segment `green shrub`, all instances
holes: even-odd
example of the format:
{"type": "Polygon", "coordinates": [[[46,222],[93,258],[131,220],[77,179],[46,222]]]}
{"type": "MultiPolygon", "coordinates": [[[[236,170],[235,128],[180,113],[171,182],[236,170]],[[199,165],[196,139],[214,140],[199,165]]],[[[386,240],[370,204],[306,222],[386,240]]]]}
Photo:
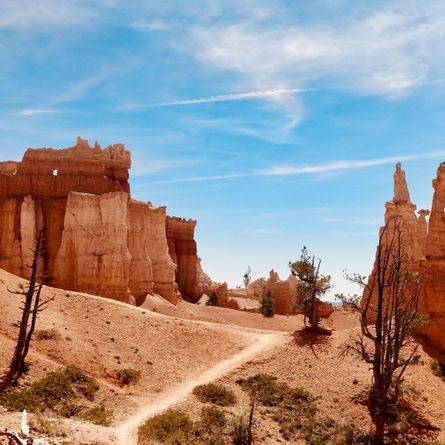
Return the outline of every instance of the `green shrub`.
{"type": "Polygon", "coordinates": [[[441,364],[438,360],[434,359],[430,361],[430,367],[434,375],[442,379],[443,380],[445,380],[445,366],[441,364]]]}
{"type": "Polygon", "coordinates": [[[135,369],[127,368],[125,368],[118,371],[117,376],[119,382],[121,386],[126,385],[137,383],[140,380],[141,376],[141,372],[135,369]]]}
{"type": "Polygon", "coordinates": [[[226,415],[224,411],[216,407],[212,406],[204,406],[201,412],[201,416],[200,425],[204,430],[208,431],[212,431],[222,429],[226,426],[227,422],[226,415]]]}
{"type": "Polygon", "coordinates": [[[210,383],[206,384],[197,386],[193,389],[193,394],[203,403],[212,403],[216,405],[223,406],[231,406],[236,404],[236,397],[233,391],[221,385],[210,383]]]}
{"type": "Polygon", "coordinates": [[[99,405],[83,412],[78,416],[82,419],[90,422],[97,425],[110,426],[113,414],[113,411],[105,408],[103,405],[99,405]]]}
{"type": "Polygon", "coordinates": [[[313,399],[309,393],[301,388],[291,388],[286,383],[280,382],[273,376],[264,373],[260,373],[247,379],[241,379],[237,381],[243,388],[251,394],[254,395],[256,400],[263,405],[271,407],[281,405],[299,405],[308,409],[312,412],[315,407],[312,403],[313,399]]]}
{"type": "Polygon", "coordinates": [[[42,412],[49,408],[54,411],[65,415],[69,414],[68,409],[71,401],[83,397],[89,400],[93,400],[99,388],[99,386],[95,380],[76,368],[68,368],[58,371],[50,372],[43,378],[33,383],[28,390],[7,392],[0,395],[0,403],[6,408],[13,411],[21,411],[25,409],[30,412],[42,412]]]}
{"type": "Polygon", "coordinates": [[[158,441],[163,444],[186,445],[193,443],[190,441],[193,423],[188,414],[182,411],[174,409],[170,409],[165,412],[149,419],[141,426],[139,427],[138,434],[138,445],[146,445],[150,444],[154,441],[158,441]]]}
{"type": "Polygon", "coordinates": [[[34,334],[36,339],[39,340],[56,340],[61,338],[61,336],[59,332],[55,329],[44,329],[40,330],[35,330],[34,334]]]}
{"type": "Polygon", "coordinates": [[[278,424],[281,436],[287,441],[293,441],[298,436],[302,437],[308,445],[355,445],[367,443],[364,438],[360,437],[354,429],[348,426],[339,425],[333,419],[317,417],[317,409],[312,395],[304,389],[297,387],[291,387],[284,382],[280,382],[273,376],[261,373],[245,379],[240,379],[236,382],[259,403],[267,407],[266,413],[278,424]]]}

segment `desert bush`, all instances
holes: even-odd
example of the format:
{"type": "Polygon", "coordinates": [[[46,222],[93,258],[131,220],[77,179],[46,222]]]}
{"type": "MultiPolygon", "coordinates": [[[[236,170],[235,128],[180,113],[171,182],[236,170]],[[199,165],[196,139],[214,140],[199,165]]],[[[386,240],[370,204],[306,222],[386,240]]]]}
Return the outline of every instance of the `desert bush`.
{"type": "Polygon", "coordinates": [[[191,434],[193,426],[193,423],[188,414],[182,411],[174,409],[170,409],[165,412],[148,419],[143,425],[139,427],[138,434],[138,445],[148,445],[153,443],[153,441],[158,441],[163,444],[186,445],[191,444],[191,434]]]}
{"type": "Polygon", "coordinates": [[[231,406],[236,404],[236,397],[233,391],[229,389],[222,385],[211,383],[197,386],[193,389],[193,394],[203,403],[212,403],[216,405],[223,406],[231,406]]]}
{"type": "Polygon", "coordinates": [[[110,426],[113,414],[113,410],[107,409],[102,405],[98,405],[88,410],[83,412],[78,416],[82,419],[90,422],[97,425],[110,426]]]}
{"type": "Polygon", "coordinates": [[[137,383],[140,380],[141,376],[141,372],[138,370],[130,368],[126,368],[119,370],[117,373],[117,377],[119,382],[121,386],[137,383]]]}
{"type": "Polygon", "coordinates": [[[443,380],[445,380],[445,366],[441,364],[438,360],[434,359],[430,361],[430,367],[434,375],[442,379],[443,380]]]}
{"type": "Polygon", "coordinates": [[[246,420],[244,416],[239,416],[234,419],[232,424],[232,428],[230,436],[231,436],[231,443],[234,445],[249,445],[249,424],[247,420],[246,420]]]}
{"type": "Polygon", "coordinates": [[[317,408],[314,402],[314,397],[307,391],[299,387],[291,387],[287,384],[279,381],[272,375],[261,373],[245,379],[240,379],[236,382],[259,403],[268,408],[266,412],[278,425],[281,436],[287,441],[293,441],[297,436],[301,437],[310,445],[351,445],[368,443],[351,427],[337,424],[333,419],[318,417],[317,408]]]}
{"type": "Polygon", "coordinates": [[[226,413],[222,410],[216,407],[212,406],[204,406],[201,412],[201,416],[200,425],[203,429],[207,431],[211,431],[219,429],[223,429],[227,424],[226,413]]]}
{"type": "Polygon", "coordinates": [[[35,334],[35,338],[39,340],[56,340],[61,338],[61,334],[55,329],[43,329],[39,330],[36,330],[34,334],[35,334]]]}
{"type": "Polygon", "coordinates": [[[195,428],[196,443],[210,445],[225,445],[226,443],[224,437],[225,429],[227,425],[227,420],[225,411],[214,406],[206,406],[202,408],[200,421],[196,423],[195,428]]]}
{"type": "Polygon", "coordinates": [[[92,401],[99,387],[96,381],[78,369],[74,368],[67,368],[63,370],[50,372],[46,376],[39,380],[34,382],[28,390],[6,392],[0,395],[0,403],[6,408],[13,411],[21,411],[25,409],[30,412],[41,412],[50,409],[60,414],[62,410],[66,416],[67,412],[66,410],[72,400],[82,397],[92,401]]]}

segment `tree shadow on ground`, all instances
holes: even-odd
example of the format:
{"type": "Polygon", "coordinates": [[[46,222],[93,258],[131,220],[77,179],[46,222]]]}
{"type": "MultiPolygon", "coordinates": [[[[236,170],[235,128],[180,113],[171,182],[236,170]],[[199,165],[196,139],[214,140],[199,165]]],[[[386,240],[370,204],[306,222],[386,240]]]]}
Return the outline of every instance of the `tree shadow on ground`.
{"type": "Polygon", "coordinates": [[[331,331],[323,329],[315,329],[307,327],[300,330],[296,331],[292,334],[295,344],[300,347],[309,347],[316,358],[318,358],[318,353],[322,352],[326,352],[330,347],[330,339],[331,331]]]}

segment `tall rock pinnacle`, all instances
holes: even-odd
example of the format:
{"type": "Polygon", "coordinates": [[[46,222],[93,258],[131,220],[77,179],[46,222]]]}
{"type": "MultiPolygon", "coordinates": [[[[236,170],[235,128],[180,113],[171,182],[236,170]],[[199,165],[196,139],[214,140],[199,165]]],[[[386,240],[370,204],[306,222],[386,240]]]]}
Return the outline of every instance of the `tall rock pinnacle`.
{"type": "Polygon", "coordinates": [[[396,170],[393,175],[394,181],[394,193],[393,202],[396,204],[410,204],[410,197],[407,185],[405,176],[405,172],[401,168],[401,164],[399,161],[396,165],[396,170]]]}

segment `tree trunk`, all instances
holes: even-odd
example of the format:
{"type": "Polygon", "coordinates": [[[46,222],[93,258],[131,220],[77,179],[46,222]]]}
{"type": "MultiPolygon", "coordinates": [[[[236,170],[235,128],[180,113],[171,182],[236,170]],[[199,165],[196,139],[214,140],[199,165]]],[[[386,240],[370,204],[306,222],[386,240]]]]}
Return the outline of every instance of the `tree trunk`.
{"type": "Polygon", "coordinates": [[[43,237],[43,232],[41,231],[38,236],[35,247],[33,260],[31,268],[31,275],[27,291],[22,291],[25,298],[16,346],[7,372],[0,382],[0,391],[4,390],[15,383],[25,371],[25,360],[29,349],[29,345],[35,325],[40,295],[41,285],[39,285],[37,292],[36,301],[34,301],[35,293],[38,277],[38,265],[42,249],[43,237]],[[31,326],[28,328],[30,316],[31,318],[31,326]]]}

